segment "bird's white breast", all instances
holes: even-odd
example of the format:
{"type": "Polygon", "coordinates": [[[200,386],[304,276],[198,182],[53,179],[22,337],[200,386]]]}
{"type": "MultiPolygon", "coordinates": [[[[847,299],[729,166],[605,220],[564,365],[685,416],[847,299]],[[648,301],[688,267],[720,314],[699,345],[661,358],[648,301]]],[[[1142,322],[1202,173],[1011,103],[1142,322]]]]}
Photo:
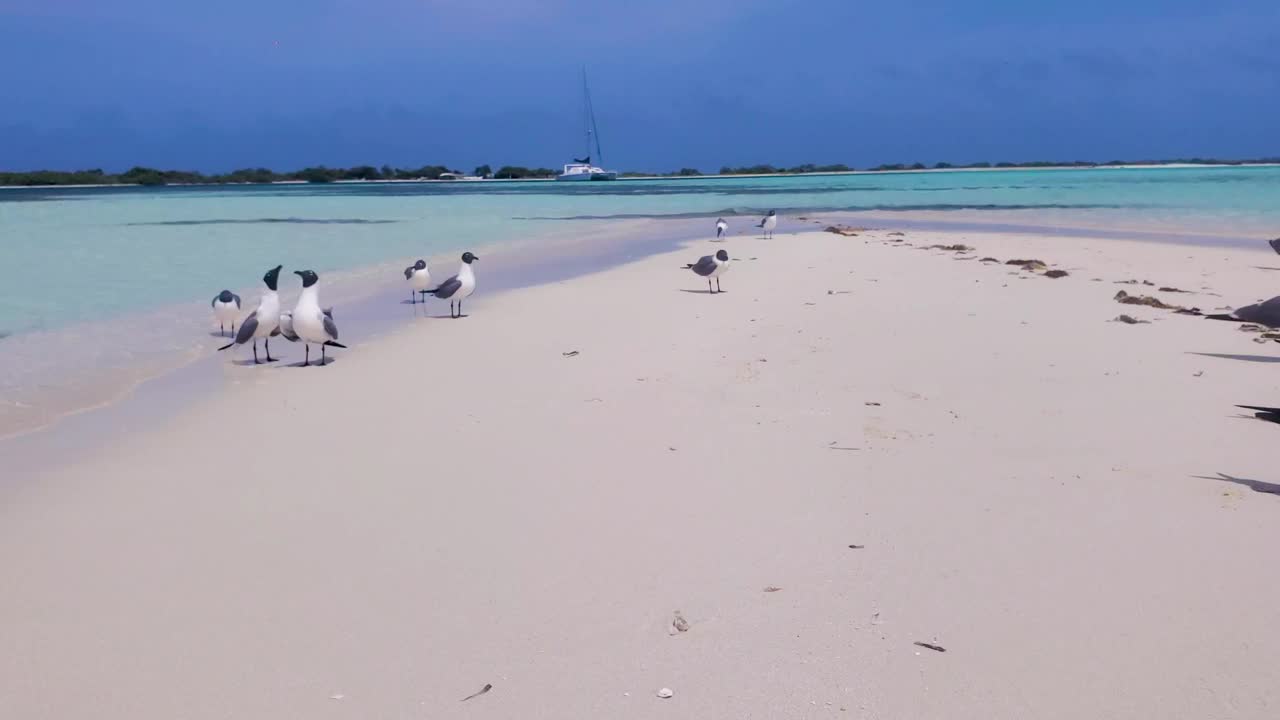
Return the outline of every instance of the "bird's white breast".
{"type": "Polygon", "coordinates": [[[476,278],[469,264],[463,264],[459,271],[458,276],[461,286],[453,299],[461,300],[469,296],[474,292],[476,285],[476,278]]]}
{"type": "Polygon", "coordinates": [[[322,343],[329,339],[324,329],[324,317],[318,301],[318,294],[314,286],[303,289],[292,315],[293,327],[295,333],[304,341],[315,343],[322,343]]]}
{"type": "Polygon", "coordinates": [[[279,298],[275,291],[269,291],[263,295],[257,310],[257,318],[258,325],[254,333],[254,338],[262,338],[267,337],[278,328],[280,311],[279,298]]]}
{"type": "Polygon", "coordinates": [[[420,291],[429,289],[431,282],[429,268],[425,268],[421,270],[414,270],[410,278],[411,286],[414,290],[420,291]]]}

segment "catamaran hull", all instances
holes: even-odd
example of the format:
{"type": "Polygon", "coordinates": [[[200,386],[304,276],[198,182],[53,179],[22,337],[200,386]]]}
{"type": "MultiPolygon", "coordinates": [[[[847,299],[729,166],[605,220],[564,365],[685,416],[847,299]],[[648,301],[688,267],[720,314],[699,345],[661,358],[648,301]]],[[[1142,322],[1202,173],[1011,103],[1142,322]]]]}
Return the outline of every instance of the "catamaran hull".
{"type": "Polygon", "coordinates": [[[611,181],[617,179],[617,172],[601,172],[599,173],[577,173],[566,175],[560,175],[556,177],[556,181],[582,182],[583,181],[611,181]]]}

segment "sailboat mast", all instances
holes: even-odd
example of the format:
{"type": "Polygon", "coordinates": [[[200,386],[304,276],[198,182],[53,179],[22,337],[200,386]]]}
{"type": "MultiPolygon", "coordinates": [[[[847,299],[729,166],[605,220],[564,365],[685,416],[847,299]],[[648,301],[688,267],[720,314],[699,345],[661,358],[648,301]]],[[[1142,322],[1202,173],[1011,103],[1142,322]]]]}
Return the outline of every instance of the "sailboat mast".
{"type": "Polygon", "coordinates": [[[586,118],[589,123],[587,134],[587,140],[588,144],[587,151],[588,156],[591,156],[592,144],[592,135],[595,139],[595,155],[597,164],[602,168],[604,165],[600,145],[598,129],[596,123],[593,106],[591,100],[587,83],[585,67],[584,66],[582,71],[583,81],[583,87],[586,118]]]}
{"type": "Polygon", "coordinates": [[[586,138],[586,152],[584,157],[590,158],[592,149],[592,127],[589,97],[585,67],[585,65],[582,69],[583,95],[584,99],[583,110],[583,116],[584,130],[586,138]]]}

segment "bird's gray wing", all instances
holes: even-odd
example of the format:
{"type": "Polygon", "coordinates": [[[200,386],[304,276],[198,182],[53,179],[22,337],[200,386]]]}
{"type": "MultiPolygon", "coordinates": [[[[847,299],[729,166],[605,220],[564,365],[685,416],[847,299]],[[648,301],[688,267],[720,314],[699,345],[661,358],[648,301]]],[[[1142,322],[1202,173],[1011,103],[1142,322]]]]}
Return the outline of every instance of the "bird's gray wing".
{"type": "Polygon", "coordinates": [[[457,275],[451,277],[439,286],[433,293],[435,297],[442,299],[449,299],[461,288],[461,282],[457,275]]]}
{"type": "Polygon", "coordinates": [[[1244,321],[1256,323],[1272,327],[1280,327],[1280,295],[1260,303],[1239,308],[1234,312],[1234,316],[1244,321]]]}
{"type": "Polygon", "coordinates": [[[339,337],[337,328],[334,322],[330,311],[323,315],[323,324],[326,334],[330,340],[337,341],[339,337]]]}
{"type": "Polygon", "coordinates": [[[258,326],[258,312],[255,310],[246,317],[241,323],[236,335],[235,344],[244,344],[252,340],[258,326]]]}
{"type": "Polygon", "coordinates": [[[703,256],[690,268],[697,274],[701,276],[709,276],[716,268],[716,264],[713,256],[703,256]]]}
{"type": "Polygon", "coordinates": [[[233,293],[232,297],[236,308],[239,309],[241,308],[241,297],[233,293]]]}
{"type": "Polygon", "coordinates": [[[326,316],[331,319],[333,318],[333,309],[334,308],[331,307],[322,309],[322,313],[326,316]]]}
{"type": "Polygon", "coordinates": [[[408,280],[413,276],[414,266],[408,266],[404,271],[404,275],[406,280],[408,280]]]}
{"type": "Polygon", "coordinates": [[[1280,254],[1280,238],[1276,238],[1268,241],[1269,244],[1276,253],[1280,254]]]}

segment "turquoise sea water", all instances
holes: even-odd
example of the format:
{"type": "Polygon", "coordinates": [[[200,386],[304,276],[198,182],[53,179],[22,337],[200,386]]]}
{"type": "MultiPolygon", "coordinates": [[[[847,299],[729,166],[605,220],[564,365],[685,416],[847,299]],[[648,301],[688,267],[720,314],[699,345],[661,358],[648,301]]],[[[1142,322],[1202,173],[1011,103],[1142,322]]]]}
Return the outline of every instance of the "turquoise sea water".
{"type": "MultiPolygon", "coordinates": [[[[771,208],[790,215],[825,210],[849,210],[888,213],[907,211],[1045,225],[1115,226],[1173,232],[1280,235],[1280,167],[939,172],[790,177],[626,181],[584,184],[544,182],[291,185],[203,188],[0,189],[0,336],[55,329],[88,320],[98,321],[178,303],[206,301],[223,288],[254,290],[263,269],[278,263],[324,271],[370,265],[514,239],[533,240],[565,232],[576,219],[667,216],[680,217],[754,215],[771,208]]],[[[746,218],[735,223],[745,232],[746,218]]]]}

